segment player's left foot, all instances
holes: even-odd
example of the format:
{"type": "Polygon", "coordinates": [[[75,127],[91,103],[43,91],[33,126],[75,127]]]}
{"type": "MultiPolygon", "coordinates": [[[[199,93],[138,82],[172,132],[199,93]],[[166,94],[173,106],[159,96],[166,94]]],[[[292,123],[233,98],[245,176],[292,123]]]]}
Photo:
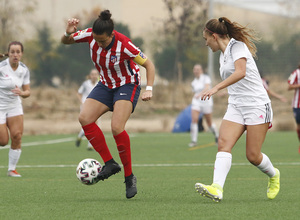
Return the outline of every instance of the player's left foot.
{"type": "Polygon", "coordinates": [[[275,170],[276,173],[274,177],[269,178],[268,186],[267,191],[267,197],[270,199],[274,199],[277,195],[279,193],[280,187],[280,173],[278,169],[276,167],[275,170]]]}
{"type": "Polygon", "coordinates": [[[121,171],[121,168],[119,164],[115,162],[111,162],[113,163],[108,163],[102,167],[102,169],[97,176],[97,179],[96,177],[97,182],[101,180],[103,181],[103,180],[107,179],[111,176],[121,171]]]}
{"type": "Polygon", "coordinates": [[[197,144],[196,142],[190,142],[188,146],[190,147],[194,147],[198,145],[197,144]]]}
{"type": "Polygon", "coordinates": [[[80,146],[82,138],[79,138],[79,136],[76,140],[75,144],[78,148],[80,146]]]}
{"type": "Polygon", "coordinates": [[[130,176],[126,177],[125,178],[125,182],[124,182],[126,185],[126,195],[127,199],[129,199],[133,197],[137,194],[137,186],[136,188],[137,181],[136,177],[132,174],[130,176]]]}
{"type": "Polygon", "coordinates": [[[201,195],[204,197],[206,197],[214,201],[215,202],[220,202],[223,198],[223,190],[221,186],[217,184],[207,185],[205,185],[200,183],[196,183],[195,186],[196,191],[201,195]]]}
{"type": "Polygon", "coordinates": [[[8,176],[13,177],[21,177],[21,175],[15,170],[9,170],[7,174],[8,176]]]}

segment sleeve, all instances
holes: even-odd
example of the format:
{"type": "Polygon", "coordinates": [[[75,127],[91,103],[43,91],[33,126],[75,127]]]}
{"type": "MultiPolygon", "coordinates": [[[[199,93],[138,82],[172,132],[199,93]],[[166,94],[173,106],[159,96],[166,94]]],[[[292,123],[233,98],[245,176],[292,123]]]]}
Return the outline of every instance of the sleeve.
{"type": "Polygon", "coordinates": [[[30,73],[28,68],[26,68],[26,71],[24,76],[23,83],[22,85],[26,85],[30,84],[30,73]]]}
{"type": "Polygon", "coordinates": [[[246,47],[243,42],[237,42],[235,43],[231,46],[231,51],[232,57],[234,62],[239,59],[242,58],[247,58],[247,54],[246,47]]]}
{"type": "Polygon", "coordinates": [[[288,84],[292,85],[295,84],[296,84],[297,80],[297,75],[295,70],[293,73],[292,72],[288,79],[288,84]]]}
{"type": "Polygon", "coordinates": [[[80,94],[83,94],[84,90],[84,83],[83,83],[78,90],[79,95],[80,94]]]}
{"type": "Polygon", "coordinates": [[[144,56],[142,52],[141,54],[141,50],[137,47],[129,40],[126,44],[125,42],[124,54],[125,53],[128,59],[133,59],[140,55],[140,54],[145,57],[145,54],[144,56]]]}
{"type": "Polygon", "coordinates": [[[89,42],[89,38],[92,37],[92,28],[88,28],[84,30],[80,30],[74,33],[73,38],[76,43],[89,42]]]}

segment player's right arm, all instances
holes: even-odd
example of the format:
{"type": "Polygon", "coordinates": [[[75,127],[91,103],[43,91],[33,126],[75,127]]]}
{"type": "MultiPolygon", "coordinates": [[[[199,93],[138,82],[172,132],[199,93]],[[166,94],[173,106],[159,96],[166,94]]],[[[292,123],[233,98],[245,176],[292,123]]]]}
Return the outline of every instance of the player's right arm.
{"type": "Polygon", "coordinates": [[[75,43],[75,41],[73,37],[73,32],[74,34],[77,30],[77,26],[79,22],[79,19],[73,18],[72,19],[68,19],[66,30],[66,31],[63,36],[62,35],[61,42],[64,44],[71,44],[75,43]]]}

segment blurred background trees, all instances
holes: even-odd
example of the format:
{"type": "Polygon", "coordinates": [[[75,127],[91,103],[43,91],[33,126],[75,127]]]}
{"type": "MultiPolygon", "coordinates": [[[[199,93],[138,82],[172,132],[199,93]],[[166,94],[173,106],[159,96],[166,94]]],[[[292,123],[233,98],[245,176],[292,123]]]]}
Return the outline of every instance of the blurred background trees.
{"type": "MultiPolygon", "coordinates": [[[[161,25],[157,25],[157,29],[151,33],[151,43],[148,42],[146,49],[143,38],[132,36],[129,25],[119,22],[115,22],[115,29],[132,39],[133,43],[143,50],[150,50],[158,73],[163,78],[171,82],[179,83],[192,78],[192,68],[195,63],[201,63],[205,69],[208,65],[207,55],[208,51],[203,39],[202,34],[203,27],[207,19],[208,1],[204,0],[162,0],[164,4],[166,15],[164,20],[159,21],[161,25]]],[[[54,39],[50,24],[41,22],[36,25],[36,34],[34,38],[24,40],[25,51],[24,62],[30,67],[33,86],[46,85],[56,86],[53,80],[55,77],[64,85],[69,85],[73,83],[79,84],[84,80],[89,71],[93,66],[89,56],[89,49],[87,44],[78,44],[70,46],[61,44],[59,39],[54,39]]],[[[300,30],[293,28],[298,20],[294,18],[289,19],[285,18],[284,21],[275,23],[268,27],[273,29],[272,37],[262,37],[261,42],[257,43],[258,53],[258,58],[257,63],[258,67],[264,74],[280,75],[285,79],[295,69],[300,59],[300,30]]],[[[35,9],[36,0],[19,1],[13,0],[0,0],[0,32],[1,36],[0,47],[2,53],[7,51],[7,46],[9,42],[19,37],[23,32],[23,27],[19,25],[20,19],[27,20],[35,9]]],[[[97,17],[101,9],[99,7],[73,15],[81,20],[79,29],[83,29],[87,27],[91,27],[93,22],[97,17]]],[[[218,54],[214,54],[214,68],[217,76],[219,67],[218,60],[218,54]]],[[[282,7],[290,8],[291,4],[283,4],[282,7]]],[[[291,8],[295,9],[300,6],[295,5],[291,8]]],[[[298,2],[294,0],[288,3],[298,2]]]]}

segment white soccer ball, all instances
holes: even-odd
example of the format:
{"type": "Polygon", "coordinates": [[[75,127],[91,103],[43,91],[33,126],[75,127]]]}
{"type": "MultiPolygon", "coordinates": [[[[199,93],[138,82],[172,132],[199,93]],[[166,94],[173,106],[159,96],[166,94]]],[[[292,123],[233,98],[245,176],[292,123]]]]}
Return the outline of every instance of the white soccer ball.
{"type": "Polygon", "coordinates": [[[78,165],[76,169],[76,175],[80,182],[81,182],[86,185],[92,185],[96,183],[97,183],[96,178],[99,172],[101,171],[102,167],[99,161],[95,160],[95,159],[88,158],[83,160],[82,160],[78,165]]]}

